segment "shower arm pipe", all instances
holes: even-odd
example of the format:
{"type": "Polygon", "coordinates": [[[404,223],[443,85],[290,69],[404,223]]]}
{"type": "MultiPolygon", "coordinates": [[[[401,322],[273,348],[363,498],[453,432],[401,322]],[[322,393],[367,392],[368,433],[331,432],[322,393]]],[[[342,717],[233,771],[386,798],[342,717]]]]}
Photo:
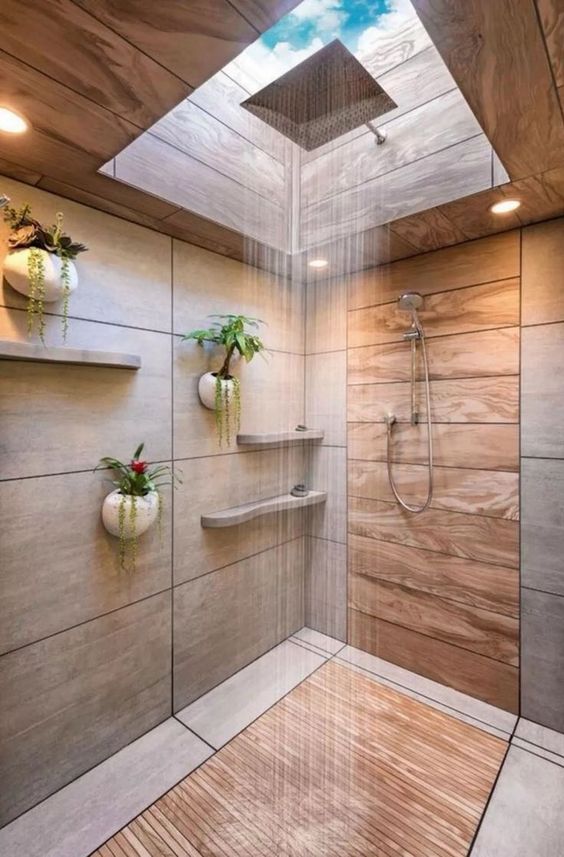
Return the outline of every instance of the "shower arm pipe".
{"type": "Polygon", "coordinates": [[[386,142],[388,135],[387,131],[375,125],[373,121],[366,122],[366,127],[375,135],[376,141],[375,139],[376,145],[382,145],[386,142]]]}

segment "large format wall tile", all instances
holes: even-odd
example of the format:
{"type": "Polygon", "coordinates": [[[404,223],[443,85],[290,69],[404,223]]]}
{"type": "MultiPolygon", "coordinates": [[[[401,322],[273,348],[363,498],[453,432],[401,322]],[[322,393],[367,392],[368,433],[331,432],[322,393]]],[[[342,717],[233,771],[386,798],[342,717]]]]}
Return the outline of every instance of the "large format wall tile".
{"type": "Polygon", "coordinates": [[[0,482],[0,515],[7,538],[3,539],[0,578],[0,653],[27,644],[168,588],[171,584],[171,514],[170,489],[163,491],[164,505],[161,535],[157,526],[139,538],[136,566],[134,573],[125,572],[119,568],[119,541],[107,533],[101,521],[102,498],[112,489],[109,471],[94,475],[90,472],[0,482]]]}
{"type": "Polygon", "coordinates": [[[346,350],[306,356],[306,396],[305,415],[307,427],[323,429],[325,433],[323,445],[346,446],[346,350]]]}
{"type": "Polygon", "coordinates": [[[347,604],[347,562],[346,545],[324,539],[308,537],[305,576],[305,626],[346,642],[347,604]]]}
{"type": "Polygon", "coordinates": [[[521,453],[525,456],[564,458],[564,434],[561,430],[564,418],[564,323],[528,327],[522,330],[522,420],[521,453]]]}
{"type": "Polygon", "coordinates": [[[347,279],[343,276],[336,278],[309,282],[307,286],[307,305],[306,354],[334,351],[346,346],[347,326],[347,279]]]}
{"type": "Polygon", "coordinates": [[[564,461],[545,459],[523,459],[522,464],[522,584],[531,588],[564,595],[564,461]]]}
{"type": "Polygon", "coordinates": [[[163,593],[4,656],[0,661],[0,696],[3,702],[0,718],[1,751],[4,787],[0,800],[0,823],[5,823],[162,721],[170,713],[170,593],[163,593]]]}
{"type": "Polygon", "coordinates": [[[309,521],[308,534],[320,538],[324,538],[343,543],[346,543],[347,521],[346,474],[346,449],[339,447],[320,447],[314,446],[311,451],[309,477],[307,481],[308,486],[316,490],[326,491],[328,495],[326,503],[313,507],[309,511],[309,521]]]}
{"type": "MultiPolygon", "coordinates": [[[[0,432],[3,442],[0,452],[0,478],[13,478],[93,468],[102,455],[112,455],[127,460],[141,441],[146,442],[145,454],[150,461],[171,459],[171,442],[170,335],[77,320],[71,320],[68,346],[94,348],[140,354],[142,362],[141,369],[135,371],[119,369],[2,360],[0,364],[0,432]]],[[[26,318],[24,312],[4,309],[0,313],[0,337],[22,340],[26,338],[26,318]]],[[[53,328],[59,331],[60,319],[50,318],[48,324],[49,341],[53,341],[53,328]]]]}
{"type": "Polygon", "coordinates": [[[304,539],[300,538],[181,585],[174,590],[174,711],[178,710],[199,697],[304,625],[304,539]]]}
{"type": "Polygon", "coordinates": [[[564,732],[564,597],[535,591],[524,588],[522,592],[522,646],[521,715],[526,718],[560,732],[564,732]]]}
{"type": "Polygon", "coordinates": [[[214,320],[207,317],[211,314],[239,313],[261,319],[265,324],[260,329],[260,335],[267,347],[302,354],[304,350],[305,289],[301,284],[183,242],[173,241],[174,261],[174,305],[173,320],[175,333],[182,333],[206,327],[214,320]]]}
{"type": "Polygon", "coordinates": [[[202,515],[286,492],[304,480],[304,456],[300,447],[207,457],[180,462],[176,467],[182,471],[183,482],[175,493],[174,504],[175,531],[174,546],[174,584],[182,583],[303,534],[304,518],[302,510],[280,514],[270,514],[234,527],[214,529],[202,529],[200,520],[202,515]]]}
{"type": "MultiPolygon", "coordinates": [[[[265,360],[258,356],[249,364],[240,361],[235,370],[241,381],[241,432],[256,433],[289,430],[304,422],[304,356],[280,352],[272,352],[265,360]]],[[[221,362],[210,353],[201,349],[195,342],[174,341],[174,458],[186,458],[230,451],[226,444],[221,448],[218,443],[215,422],[215,414],[200,403],[197,390],[199,377],[205,372],[217,368],[221,362]]],[[[236,450],[234,438],[230,450],[236,450]]]]}
{"type": "Polygon", "coordinates": [[[529,226],[523,230],[522,247],[522,324],[527,325],[564,320],[564,292],[562,288],[562,272],[564,264],[564,218],[529,226]]]}
{"type": "MultiPolygon", "coordinates": [[[[76,263],[79,275],[79,286],[70,299],[70,314],[74,317],[166,331],[171,330],[171,241],[170,237],[74,202],[3,178],[2,191],[11,197],[12,205],[18,207],[25,203],[31,204],[33,216],[48,224],[53,222],[58,211],[64,212],[64,227],[74,240],[88,245],[88,252],[79,255],[76,263]]],[[[1,302],[8,306],[25,307],[25,299],[3,282],[1,302]]],[[[8,233],[8,225],[0,224],[0,234],[2,255],[8,233]]],[[[49,312],[61,312],[60,303],[48,306],[49,312]]]]}

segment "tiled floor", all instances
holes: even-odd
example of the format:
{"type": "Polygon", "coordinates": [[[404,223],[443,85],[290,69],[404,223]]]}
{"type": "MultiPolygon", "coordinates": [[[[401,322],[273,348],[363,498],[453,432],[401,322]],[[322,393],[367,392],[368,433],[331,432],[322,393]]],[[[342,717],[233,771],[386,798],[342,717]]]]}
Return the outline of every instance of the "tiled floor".
{"type": "MultiPolygon", "coordinates": [[[[367,681],[381,693],[391,692],[404,705],[419,703],[414,710],[428,712],[427,717],[448,717],[442,722],[461,721],[471,734],[500,742],[493,746],[505,746],[510,739],[512,743],[471,851],[472,857],[564,857],[564,736],[522,719],[517,725],[515,716],[395,666],[310,629],[304,628],[194,703],[42,803],[0,831],[0,855],[12,857],[86,857],[97,849],[102,857],[123,857],[114,839],[111,846],[100,845],[222,747],[236,745],[238,734],[252,723],[264,723],[264,714],[289,694],[293,698],[297,686],[315,685],[327,664],[346,669],[352,681],[367,681]]],[[[316,834],[319,818],[311,806],[300,819],[298,851],[260,851],[265,855],[285,854],[316,855],[307,842],[316,834]]],[[[416,843],[403,852],[394,850],[342,851],[342,857],[385,857],[429,857],[416,843]]],[[[368,758],[385,738],[381,728],[366,735],[360,752],[368,758]]],[[[279,788],[293,790],[277,756],[269,769],[279,788]]],[[[319,728],[319,712],[309,705],[306,716],[315,731],[319,728]]],[[[199,850],[181,851],[175,846],[156,854],[198,856],[199,850]]],[[[324,830],[333,824],[329,802],[322,810],[324,830]]],[[[320,745],[316,751],[330,768],[334,756],[320,745]]],[[[281,733],[288,742],[294,733],[288,721],[281,733]]],[[[127,856],[147,853],[128,847],[127,856]]],[[[341,715],[348,729],[351,713],[341,715]]],[[[347,753],[352,753],[352,745],[347,737],[347,753]]],[[[221,857],[233,852],[220,850],[221,857]]]]}

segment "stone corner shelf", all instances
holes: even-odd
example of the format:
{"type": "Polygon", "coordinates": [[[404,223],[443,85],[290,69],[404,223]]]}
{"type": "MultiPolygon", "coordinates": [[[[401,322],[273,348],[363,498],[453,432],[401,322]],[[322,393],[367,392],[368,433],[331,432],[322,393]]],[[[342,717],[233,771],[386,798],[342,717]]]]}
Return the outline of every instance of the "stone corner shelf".
{"type": "Polygon", "coordinates": [[[308,429],[304,430],[291,430],[279,432],[263,433],[246,433],[237,435],[237,443],[240,445],[274,445],[308,441],[321,440],[324,438],[324,431],[315,429],[308,429]]]}
{"type": "Polygon", "coordinates": [[[9,360],[83,365],[134,370],[139,369],[141,365],[141,359],[139,355],[116,352],[85,349],[62,346],[44,346],[40,344],[0,339],[0,360],[9,360]]]}
{"type": "Polygon", "coordinates": [[[324,503],[327,498],[327,492],[315,491],[311,490],[306,497],[294,497],[290,493],[246,504],[201,516],[201,527],[206,528],[221,528],[235,526],[266,514],[301,508],[324,503]]]}

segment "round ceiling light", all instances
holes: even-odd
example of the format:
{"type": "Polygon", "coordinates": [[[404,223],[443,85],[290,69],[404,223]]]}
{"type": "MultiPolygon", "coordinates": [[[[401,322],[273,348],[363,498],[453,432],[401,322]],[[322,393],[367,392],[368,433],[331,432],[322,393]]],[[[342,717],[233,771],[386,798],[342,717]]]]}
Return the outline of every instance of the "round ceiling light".
{"type": "Polygon", "coordinates": [[[490,211],[495,214],[503,214],[512,212],[519,208],[521,204],[520,200],[512,199],[508,199],[501,201],[494,204],[490,207],[490,211]]]}
{"type": "Polygon", "coordinates": [[[309,267],[317,269],[321,269],[327,267],[329,263],[327,259],[317,258],[319,259],[314,259],[309,262],[309,267]]]}
{"type": "Polygon", "coordinates": [[[18,134],[27,130],[29,126],[22,116],[8,108],[0,106],[0,131],[13,134],[18,134]]]}

